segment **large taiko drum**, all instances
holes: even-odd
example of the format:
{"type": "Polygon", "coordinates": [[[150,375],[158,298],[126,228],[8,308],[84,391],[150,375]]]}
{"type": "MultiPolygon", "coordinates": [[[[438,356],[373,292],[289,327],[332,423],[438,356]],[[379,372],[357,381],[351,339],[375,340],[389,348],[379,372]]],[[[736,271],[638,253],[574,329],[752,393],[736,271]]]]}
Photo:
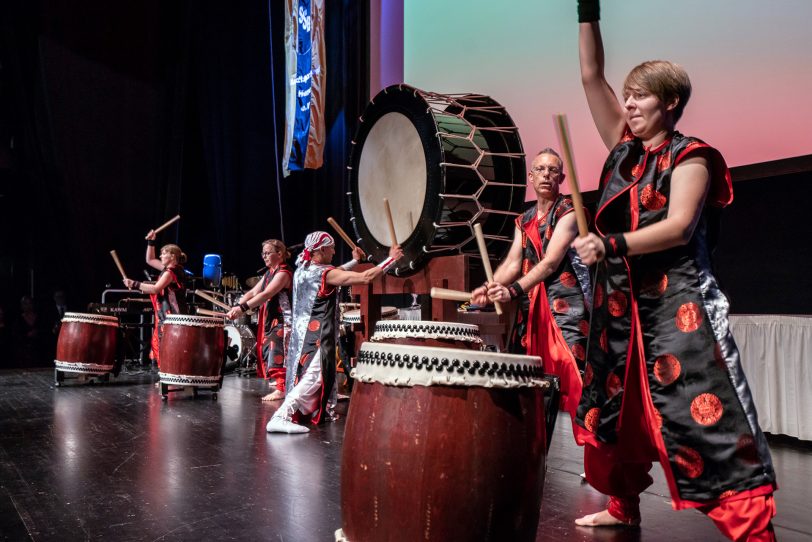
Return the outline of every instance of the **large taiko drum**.
{"type": "Polygon", "coordinates": [[[87,375],[103,375],[112,371],[115,364],[119,323],[116,317],[103,315],[66,312],[62,319],[58,338],[55,362],[58,383],[60,379],[60,373],[77,373],[87,375]]]}
{"type": "Polygon", "coordinates": [[[403,276],[416,272],[433,256],[457,253],[479,254],[473,230],[474,223],[482,224],[489,253],[498,260],[509,249],[514,229],[513,222],[524,204],[526,186],[524,154],[517,128],[504,108],[490,97],[476,94],[444,95],[421,90],[402,84],[385,88],[366,106],[354,139],[350,160],[350,189],[348,193],[351,215],[358,241],[368,254],[381,261],[387,258],[391,240],[382,198],[388,198],[397,238],[405,255],[390,272],[403,276]]]}
{"type": "Polygon", "coordinates": [[[362,345],[354,373],[355,381],[344,436],[341,473],[342,529],[336,532],[336,539],[350,542],[494,540],[535,541],[542,492],[546,454],[543,400],[542,362],[540,358],[461,349],[450,349],[368,342],[362,345]]]}
{"type": "Polygon", "coordinates": [[[474,325],[449,322],[410,320],[392,320],[390,321],[377,321],[373,335],[369,340],[376,342],[444,348],[482,349],[483,343],[480,337],[478,326],[474,325]]]}
{"type": "Polygon", "coordinates": [[[187,315],[168,315],[164,321],[162,338],[160,345],[160,366],[159,377],[161,385],[161,394],[165,398],[169,386],[205,388],[215,391],[219,389],[222,381],[222,374],[225,358],[225,341],[224,322],[222,318],[187,315]]]}

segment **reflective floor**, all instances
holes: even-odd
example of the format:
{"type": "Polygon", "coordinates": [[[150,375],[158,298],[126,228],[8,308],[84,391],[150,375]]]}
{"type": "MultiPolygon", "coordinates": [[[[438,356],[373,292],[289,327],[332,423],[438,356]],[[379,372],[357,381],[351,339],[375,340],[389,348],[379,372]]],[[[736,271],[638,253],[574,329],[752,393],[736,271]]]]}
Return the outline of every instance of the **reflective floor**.
{"type": "MultiPolygon", "coordinates": [[[[216,402],[205,392],[196,397],[176,393],[163,403],[150,373],[125,375],[106,384],[53,387],[53,371],[16,369],[0,372],[0,540],[112,540],[119,541],[229,540],[330,541],[340,524],[339,479],[344,418],[304,435],[268,435],[264,428],[276,406],[259,402],[267,387],[259,379],[228,376],[216,402]]],[[[568,417],[561,416],[550,452],[537,541],[588,540],[611,541],[641,540],[693,542],[723,540],[710,521],[696,511],[671,511],[663,475],[655,466],[656,483],[642,496],[643,527],[637,530],[579,528],[573,525],[572,518],[600,509],[606,499],[579,480],[581,450],[573,442],[568,417]]],[[[770,438],[781,489],[776,495],[779,513],[774,522],[779,541],[812,540],[812,444],[789,439],[770,438]]]]}

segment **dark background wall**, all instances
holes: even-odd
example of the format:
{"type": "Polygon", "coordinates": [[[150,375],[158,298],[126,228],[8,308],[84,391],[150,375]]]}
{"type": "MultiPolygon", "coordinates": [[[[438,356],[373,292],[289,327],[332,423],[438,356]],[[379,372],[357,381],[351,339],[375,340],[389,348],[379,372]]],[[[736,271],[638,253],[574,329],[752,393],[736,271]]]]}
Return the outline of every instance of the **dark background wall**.
{"type": "Polygon", "coordinates": [[[189,256],[188,268],[199,275],[204,253],[222,254],[224,270],[244,279],[262,265],[259,242],[272,236],[291,244],[299,243],[310,230],[327,228],[325,217],[345,218],[345,166],[350,137],[362,107],[367,103],[366,2],[326,0],[327,76],[327,143],[324,168],[280,178],[284,89],[284,2],[144,1],[120,3],[42,0],[3,4],[0,50],[0,207],[2,218],[0,262],[1,304],[15,311],[20,296],[32,291],[38,299],[48,299],[54,289],[65,288],[75,309],[97,300],[107,285],[120,286],[120,278],[108,253],[116,248],[131,276],[142,277],[145,232],[180,212],[182,221],[162,234],[158,243],[177,242],[189,256]]]}
{"type": "Polygon", "coordinates": [[[734,203],[722,213],[720,238],[715,255],[715,265],[721,286],[730,298],[732,312],[743,314],[812,314],[812,243],[808,240],[812,229],[812,215],[808,209],[812,191],[812,155],[791,160],[733,169],[734,203]],[[795,166],[787,169],[787,163],[795,166]]]}

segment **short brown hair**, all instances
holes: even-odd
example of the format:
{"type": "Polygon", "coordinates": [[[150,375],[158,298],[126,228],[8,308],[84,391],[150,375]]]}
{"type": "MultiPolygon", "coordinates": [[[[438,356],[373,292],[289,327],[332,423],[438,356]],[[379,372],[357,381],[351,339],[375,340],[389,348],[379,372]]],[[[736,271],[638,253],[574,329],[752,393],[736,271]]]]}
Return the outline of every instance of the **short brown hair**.
{"type": "Polygon", "coordinates": [[[278,251],[282,256],[282,260],[284,261],[290,258],[290,253],[287,249],[285,245],[282,241],[275,239],[269,239],[262,242],[262,247],[268,245],[272,247],[278,251]]]}
{"type": "Polygon", "coordinates": [[[655,95],[664,104],[668,104],[677,98],[677,104],[674,110],[674,118],[675,122],[679,120],[691,95],[691,84],[687,73],[683,67],[670,61],[654,60],[641,63],[630,71],[625,80],[623,86],[624,97],[628,94],[632,87],[639,87],[655,95]]]}

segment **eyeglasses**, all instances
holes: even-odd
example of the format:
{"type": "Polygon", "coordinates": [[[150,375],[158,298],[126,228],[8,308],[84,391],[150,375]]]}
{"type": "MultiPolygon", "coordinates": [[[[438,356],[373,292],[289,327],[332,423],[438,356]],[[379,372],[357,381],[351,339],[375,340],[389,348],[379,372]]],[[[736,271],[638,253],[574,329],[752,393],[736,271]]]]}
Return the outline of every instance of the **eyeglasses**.
{"type": "Polygon", "coordinates": [[[561,174],[562,170],[560,168],[553,166],[548,167],[544,166],[536,166],[531,169],[531,173],[536,174],[534,175],[539,175],[546,171],[549,171],[550,175],[555,176],[561,174]]]}
{"type": "Polygon", "coordinates": [[[275,254],[275,252],[261,252],[261,257],[265,258],[263,257],[269,256],[273,254],[275,254]]]}

